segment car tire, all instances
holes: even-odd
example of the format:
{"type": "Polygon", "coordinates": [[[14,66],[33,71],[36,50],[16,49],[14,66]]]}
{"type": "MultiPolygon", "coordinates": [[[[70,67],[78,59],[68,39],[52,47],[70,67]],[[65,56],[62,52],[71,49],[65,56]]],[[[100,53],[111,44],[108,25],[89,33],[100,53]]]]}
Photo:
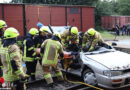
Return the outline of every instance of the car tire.
{"type": "Polygon", "coordinates": [[[96,86],[97,84],[97,82],[95,74],[91,69],[87,69],[83,71],[83,78],[84,82],[90,85],[92,85],[96,86]]]}

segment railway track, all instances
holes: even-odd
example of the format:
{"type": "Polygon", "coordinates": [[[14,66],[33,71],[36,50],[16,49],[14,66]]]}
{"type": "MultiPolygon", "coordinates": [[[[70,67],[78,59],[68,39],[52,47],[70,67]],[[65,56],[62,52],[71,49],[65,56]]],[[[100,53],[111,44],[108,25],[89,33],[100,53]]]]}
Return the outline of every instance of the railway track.
{"type": "MultiPolygon", "coordinates": [[[[94,89],[93,89],[84,85],[80,84],[78,84],[70,83],[66,81],[63,83],[58,82],[57,78],[55,77],[53,77],[54,82],[55,84],[53,88],[51,89],[48,89],[50,90],[96,90],[94,89]]],[[[27,87],[27,90],[48,90],[46,82],[45,79],[40,79],[42,80],[38,80],[31,82],[26,83],[27,87]]],[[[66,74],[67,78],[72,81],[76,81],[74,82],[78,81],[82,81],[82,79],[75,75],[69,73],[64,73],[66,72],[62,73],[65,75],[66,74]]]]}

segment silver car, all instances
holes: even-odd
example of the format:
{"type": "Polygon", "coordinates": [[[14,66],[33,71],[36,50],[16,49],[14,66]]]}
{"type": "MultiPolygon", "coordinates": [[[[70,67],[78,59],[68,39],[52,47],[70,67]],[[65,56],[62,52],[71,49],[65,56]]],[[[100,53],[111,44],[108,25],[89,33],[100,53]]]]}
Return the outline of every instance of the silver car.
{"type": "Polygon", "coordinates": [[[80,52],[80,58],[81,68],[77,69],[73,69],[68,72],[70,72],[74,74],[76,74],[82,77],[85,83],[87,83],[93,85],[97,85],[105,88],[112,89],[120,88],[128,86],[130,86],[130,55],[126,53],[119,51],[118,51],[114,49],[107,49],[103,47],[102,47],[97,50],[92,52],[80,52]]]}

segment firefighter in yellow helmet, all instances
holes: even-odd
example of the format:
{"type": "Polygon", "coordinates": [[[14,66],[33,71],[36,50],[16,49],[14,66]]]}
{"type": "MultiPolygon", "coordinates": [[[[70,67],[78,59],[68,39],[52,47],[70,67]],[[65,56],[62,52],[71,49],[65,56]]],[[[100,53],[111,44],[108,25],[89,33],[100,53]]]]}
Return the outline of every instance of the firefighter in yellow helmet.
{"type": "Polygon", "coordinates": [[[70,46],[73,45],[78,45],[79,41],[78,28],[76,27],[70,27],[69,30],[64,31],[62,35],[61,34],[62,43],[64,47],[64,48],[68,48],[69,46],[70,44],[70,46]]]}
{"type": "MultiPolygon", "coordinates": [[[[93,28],[89,28],[91,29],[87,29],[89,30],[85,32],[82,42],[82,50],[86,52],[87,51],[92,51],[96,48],[95,47],[98,43],[102,44],[107,45],[102,38],[99,32],[98,32],[93,28]]],[[[109,46],[109,45],[108,44],[108,46],[109,46]]]]}
{"type": "Polygon", "coordinates": [[[4,31],[7,26],[6,22],[2,20],[0,20],[0,46],[2,43],[2,39],[4,31]]]}
{"type": "Polygon", "coordinates": [[[32,28],[28,31],[30,32],[27,34],[25,39],[23,43],[24,45],[24,57],[23,58],[26,64],[27,72],[26,72],[29,76],[30,74],[30,78],[27,79],[32,81],[35,80],[35,75],[36,67],[35,69],[36,63],[36,59],[35,61],[36,55],[36,51],[34,50],[36,50],[34,42],[35,42],[34,39],[37,34],[38,36],[39,31],[38,33],[38,29],[34,28],[32,28]]]}
{"type": "MultiPolygon", "coordinates": [[[[7,26],[6,22],[2,20],[0,20],[0,47],[2,45],[3,39],[3,35],[4,31],[7,26]]],[[[1,61],[0,63],[0,79],[1,81],[3,77],[2,76],[3,71],[2,70],[2,66],[3,68],[1,61]]],[[[4,84],[0,81],[2,85],[4,84]]]]}
{"type": "Polygon", "coordinates": [[[4,67],[3,70],[3,75],[5,82],[7,86],[7,88],[11,88],[11,90],[23,90],[23,89],[25,90],[23,86],[25,84],[21,83],[20,84],[20,79],[24,79],[28,77],[28,75],[27,75],[23,72],[22,63],[21,65],[22,61],[22,56],[20,52],[20,50],[17,44],[16,43],[16,39],[19,35],[19,33],[15,28],[11,27],[9,28],[7,28],[4,33],[4,41],[2,47],[1,45],[0,53],[1,61],[4,67]]]}
{"type": "MultiPolygon", "coordinates": [[[[47,37],[48,31],[48,27],[44,26],[42,27],[41,27],[39,31],[39,35],[35,37],[34,42],[35,40],[35,48],[40,48],[42,43],[47,39],[48,39],[48,35],[47,37]]],[[[37,54],[37,59],[40,63],[42,66],[42,61],[39,54],[38,56],[37,54]]]]}
{"type": "Polygon", "coordinates": [[[51,39],[48,39],[43,42],[41,46],[42,60],[42,65],[43,69],[44,77],[47,82],[48,86],[51,86],[49,87],[53,86],[53,82],[52,77],[50,72],[50,68],[51,66],[53,71],[54,69],[55,74],[57,77],[59,81],[63,81],[63,78],[61,70],[59,69],[58,62],[58,53],[62,58],[64,57],[62,44],[60,43],[61,41],[61,35],[59,33],[55,33],[51,39]]]}

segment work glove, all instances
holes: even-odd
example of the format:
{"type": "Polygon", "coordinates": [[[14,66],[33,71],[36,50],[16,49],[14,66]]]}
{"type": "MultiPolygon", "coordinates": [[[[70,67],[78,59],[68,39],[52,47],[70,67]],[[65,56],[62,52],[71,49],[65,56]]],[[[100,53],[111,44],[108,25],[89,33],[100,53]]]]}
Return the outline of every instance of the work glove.
{"type": "Polygon", "coordinates": [[[71,52],[70,56],[71,55],[78,55],[78,52],[71,52]]]}
{"type": "Polygon", "coordinates": [[[89,45],[86,46],[82,48],[84,49],[81,49],[85,52],[88,52],[90,47],[89,45]]]}
{"type": "Polygon", "coordinates": [[[34,60],[41,60],[41,58],[39,57],[35,57],[34,60]]]}
{"type": "Polygon", "coordinates": [[[108,45],[107,44],[107,49],[112,49],[112,46],[108,45]]]}
{"type": "Polygon", "coordinates": [[[22,74],[20,75],[21,79],[26,79],[30,77],[30,76],[26,74],[22,74]]]}
{"type": "Polygon", "coordinates": [[[75,44],[79,43],[76,41],[71,42],[74,44],[75,44]]]}

